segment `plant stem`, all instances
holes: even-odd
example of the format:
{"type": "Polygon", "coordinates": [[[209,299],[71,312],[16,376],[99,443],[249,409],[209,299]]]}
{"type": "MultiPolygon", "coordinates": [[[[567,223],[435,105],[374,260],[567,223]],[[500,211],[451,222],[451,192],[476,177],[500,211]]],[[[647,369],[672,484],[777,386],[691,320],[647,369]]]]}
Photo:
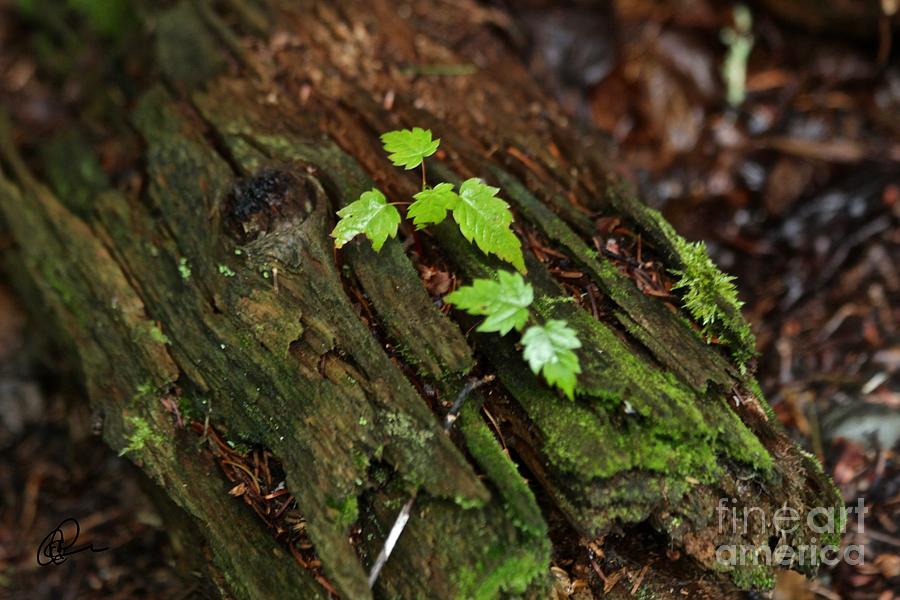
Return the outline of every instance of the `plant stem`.
{"type": "Polygon", "coordinates": [[[425,161],[423,160],[421,164],[422,170],[422,190],[424,191],[426,187],[426,172],[425,161]]]}

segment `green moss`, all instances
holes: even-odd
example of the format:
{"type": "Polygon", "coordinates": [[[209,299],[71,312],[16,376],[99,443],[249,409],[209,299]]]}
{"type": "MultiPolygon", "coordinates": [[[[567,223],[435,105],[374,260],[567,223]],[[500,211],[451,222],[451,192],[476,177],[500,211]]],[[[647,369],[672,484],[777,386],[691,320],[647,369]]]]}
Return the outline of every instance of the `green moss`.
{"type": "Polygon", "coordinates": [[[352,524],[358,520],[359,516],[358,498],[354,494],[338,500],[332,499],[327,500],[326,504],[329,510],[330,516],[337,523],[337,527],[344,531],[348,530],[352,524]]]}
{"type": "Polygon", "coordinates": [[[162,331],[156,323],[151,321],[152,322],[147,322],[147,333],[150,339],[154,342],[160,344],[169,344],[171,343],[169,339],[162,331]]]}
{"type": "Polygon", "coordinates": [[[182,279],[186,281],[190,279],[192,272],[185,257],[181,257],[179,261],[178,267],[179,273],[182,279]]]}
{"type": "Polygon", "coordinates": [[[409,440],[412,441],[415,445],[424,448],[429,442],[434,434],[430,431],[419,428],[415,425],[411,417],[405,413],[393,412],[388,412],[385,417],[385,425],[384,429],[388,436],[409,440]]]}
{"type": "Polygon", "coordinates": [[[127,421],[130,425],[133,431],[128,436],[128,445],[119,452],[119,456],[123,456],[130,452],[139,452],[149,443],[156,445],[160,445],[165,440],[162,436],[154,431],[146,420],[136,416],[128,417],[127,421]]]}
{"type": "Polygon", "coordinates": [[[457,581],[458,589],[455,596],[461,600],[488,600],[500,597],[502,592],[508,595],[524,593],[535,579],[549,570],[549,556],[545,559],[538,554],[527,550],[515,550],[511,552],[508,546],[496,544],[488,552],[487,559],[489,563],[499,563],[489,571],[486,577],[478,577],[484,574],[483,569],[467,569],[462,571],[457,581]]]}
{"type": "Polygon", "coordinates": [[[745,382],[749,390],[756,398],[771,423],[775,424],[779,423],[778,418],[765,396],[756,378],[748,375],[745,382]]]}
{"type": "Polygon", "coordinates": [[[464,407],[460,414],[458,425],[465,439],[467,449],[490,480],[499,490],[502,497],[505,511],[517,528],[527,535],[541,540],[547,536],[547,527],[532,492],[518,471],[517,467],[503,450],[497,440],[481,418],[474,403],[470,403],[464,407]]]}
{"type": "Polygon", "coordinates": [[[772,567],[761,564],[759,565],[753,565],[737,566],[729,573],[732,580],[737,587],[742,590],[768,591],[774,587],[775,581],[772,567]]]}
{"type": "Polygon", "coordinates": [[[185,421],[189,422],[198,418],[199,414],[191,397],[186,395],[178,396],[178,405],[179,411],[185,421]]]}
{"type": "Polygon", "coordinates": [[[108,37],[120,37],[130,26],[134,21],[134,10],[131,2],[127,0],[67,0],[67,4],[85,18],[92,29],[108,37]]]}
{"type": "Polygon", "coordinates": [[[745,368],[748,361],[755,357],[755,340],[748,326],[741,316],[740,309],[743,304],[737,297],[737,290],[733,283],[735,277],[721,272],[708,255],[704,242],[690,243],[678,236],[674,239],[683,264],[682,269],[670,269],[672,273],[680,277],[678,282],[673,286],[673,290],[683,290],[683,305],[697,322],[702,326],[704,335],[708,337],[716,337],[730,347],[734,359],[740,367],[745,368]]]}
{"type": "Polygon", "coordinates": [[[636,199],[637,195],[625,181],[608,185],[605,198],[617,211],[634,219],[656,245],[674,264],[673,271],[681,278],[677,285],[685,292],[685,307],[694,319],[703,326],[706,334],[715,336],[729,347],[732,356],[743,373],[746,369],[747,364],[756,354],[754,337],[740,311],[741,306],[732,277],[723,274],[711,261],[702,243],[689,243],[676,232],[659,211],[648,207],[636,199]]]}

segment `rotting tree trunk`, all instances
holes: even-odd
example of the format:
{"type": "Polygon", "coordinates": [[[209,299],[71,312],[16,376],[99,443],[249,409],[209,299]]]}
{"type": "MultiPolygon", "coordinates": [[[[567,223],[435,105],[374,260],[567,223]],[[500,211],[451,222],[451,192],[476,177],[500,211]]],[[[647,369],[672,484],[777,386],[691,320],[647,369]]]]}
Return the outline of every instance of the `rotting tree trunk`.
{"type": "Polygon", "coordinates": [[[595,135],[572,128],[503,41],[504,14],[464,2],[441,4],[254,2],[233,0],[219,13],[202,3],[182,2],[153,17],[153,54],[161,77],[123,107],[107,94],[108,130],[143,151],[131,179],[86,178],[96,160],[87,151],[63,163],[27,164],[18,156],[8,126],[1,133],[0,209],[16,245],[6,261],[34,283],[61,333],[77,352],[92,405],[104,418],[104,437],[114,449],[124,449],[186,514],[208,560],[208,575],[223,594],[243,598],[317,597],[328,593],[236,498],[190,427],[179,427],[176,404],[186,419],[277,456],[330,586],[346,599],[370,597],[365,574],[403,502],[418,492],[413,517],[375,587],[375,597],[495,597],[498,593],[549,596],[551,556],[597,567],[581,575],[602,590],[597,570],[628,573],[609,593],[626,595],[633,585],[660,598],[687,591],[722,598],[736,588],[764,586],[772,573],[767,567],[730,569],[714,562],[718,544],[768,544],[769,531],[720,531],[716,511],[720,497],[771,514],[786,503],[804,515],[813,507],[840,503],[815,461],[796,448],[781,431],[753,379],[730,358],[748,352],[737,307],[718,297],[722,344],[708,343],[677,303],[644,294],[608,255],[594,249],[597,217],[619,219],[666,268],[686,270],[694,258],[670,227],[618,182],[608,150],[595,135]],[[411,125],[433,129],[443,149],[428,166],[434,181],[481,177],[500,188],[514,210],[540,318],[564,318],[580,332],[582,368],[575,401],[568,401],[531,374],[509,337],[476,334],[461,315],[442,311],[422,279],[429,269],[449,273],[458,282],[489,275],[501,266],[476,251],[450,225],[388,241],[378,254],[362,239],[336,253],[328,236],[337,210],[374,184],[396,199],[415,193],[416,177],[391,168],[377,141],[382,131],[411,125]],[[470,377],[497,377],[469,398],[452,437],[441,431],[440,417],[470,377]],[[577,286],[598,291],[591,307],[571,300],[577,286]],[[578,286],[565,285],[567,271],[581,273],[578,286]]]}

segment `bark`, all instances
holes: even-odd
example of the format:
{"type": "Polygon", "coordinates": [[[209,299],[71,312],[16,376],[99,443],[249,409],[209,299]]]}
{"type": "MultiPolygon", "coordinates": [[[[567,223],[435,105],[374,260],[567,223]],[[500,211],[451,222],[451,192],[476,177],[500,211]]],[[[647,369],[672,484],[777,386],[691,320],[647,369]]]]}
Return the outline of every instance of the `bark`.
{"type": "MultiPolygon", "coordinates": [[[[686,590],[719,598],[738,587],[765,587],[772,572],[766,567],[729,569],[714,562],[717,544],[769,542],[766,531],[721,532],[715,511],[720,497],[770,513],[786,503],[802,513],[840,502],[815,460],[795,447],[781,430],[753,378],[731,358],[744,355],[741,315],[724,297],[711,298],[724,316],[719,343],[710,343],[681,307],[642,293],[633,280],[594,246],[595,217],[614,218],[641,235],[646,254],[670,269],[688,269],[693,259],[673,230],[621,183],[604,140],[571,124],[533,80],[505,41],[509,26],[505,13],[467,3],[270,2],[230,1],[216,9],[185,1],[147,18],[153,41],[144,66],[159,73],[116,95],[114,81],[98,87],[98,109],[69,132],[66,159],[22,160],[7,126],[0,134],[0,210],[16,245],[6,258],[53,314],[55,332],[75,350],[92,406],[104,416],[104,438],[142,467],[185,514],[213,582],[223,595],[245,598],[326,596],[329,584],[344,598],[370,598],[365,575],[402,503],[418,493],[412,518],[375,588],[375,597],[493,597],[500,593],[547,597],[552,586],[551,558],[629,574],[611,593],[627,594],[633,584],[661,598],[686,590]],[[390,166],[377,140],[381,131],[414,126],[430,128],[442,139],[441,152],[428,163],[431,183],[477,176],[500,188],[514,210],[540,318],[565,318],[584,343],[576,401],[566,400],[531,374],[509,336],[475,334],[466,318],[439,308],[419,273],[427,267],[444,270],[463,283],[503,268],[467,243],[448,222],[423,235],[407,230],[377,253],[362,239],[335,253],[329,236],[335,212],[374,184],[397,200],[416,192],[417,177],[390,166]],[[328,584],[323,585],[257,515],[232,496],[210,449],[174,415],[176,405],[183,419],[278,458],[328,584]],[[114,178],[93,177],[97,131],[139,155],[114,178]],[[440,418],[470,377],[497,377],[468,398],[453,437],[441,431],[440,418]],[[599,291],[597,312],[574,300],[559,270],[579,271],[599,291]]],[[[593,570],[583,575],[596,590],[604,586],[593,570]]]]}

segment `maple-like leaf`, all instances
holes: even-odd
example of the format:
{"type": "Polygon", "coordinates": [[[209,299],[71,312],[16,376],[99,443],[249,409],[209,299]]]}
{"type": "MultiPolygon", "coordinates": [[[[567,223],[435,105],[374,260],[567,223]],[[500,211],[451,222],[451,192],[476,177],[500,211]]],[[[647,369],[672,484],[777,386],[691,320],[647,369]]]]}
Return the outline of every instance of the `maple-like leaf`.
{"type": "Polygon", "coordinates": [[[476,328],[479,332],[498,332],[503,336],[512,329],[521,330],[527,322],[529,314],[527,308],[533,300],[533,288],[517,273],[499,271],[497,281],[489,279],[475,279],[470,286],[463,286],[445,297],[445,301],[473,315],[485,315],[486,319],[476,328]]]}
{"type": "Polygon", "coordinates": [[[562,320],[550,320],[543,326],[535,325],[528,328],[520,339],[524,347],[523,354],[534,374],[541,372],[548,384],[558,386],[570,399],[574,399],[574,389],[577,374],[581,372],[578,356],[571,350],[581,347],[575,331],[567,326],[567,322],[562,320]]]}
{"type": "Polygon", "coordinates": [[[444,182],[439,184],[433,188],[427,188],[414,195],[415,201],[408,207],[407,216],[412,219],[417,229],[421,229],[430,224],[436,224],[441,222],[445,219],[447,211],[453,209],[459,201],[459,196],[454,190],[452,184],[444,182]]]}
{"type": "Polygon", "coordinates": [[[396,237],[398,226],[401,220],[400,214],[395,207],[387,203],[385,196],[378,190],[374,188],[364,193],[359,198],[336,213],[340,218],[330,236],[335,239],[335,247],[340,248],[358,234],[364,234],[371,242],[374,249],[379,251],[388,237],[396,237]]]}
{"type": "Polygon", "coordinates": [[[433,155],[436,151],[440,143],[440,139],[432,139],[432,132],[415,126],[414,128],[387,132],[380,137],[385,151],[389,153],[388,157],[395,166],[401,166],[408,170],[415,168],[423,162],[424,158],[433,155]]]}
{"type": "Polygon", "coordinates": [[[462,183],[458,196],[459,200],[452,210],[454,218],[467,241],[474,242],[486,254],[491,253],[512,264],[519,272],[526,272],[520,241],[511,228],[513,216],[507,203],[496,196],[500,189],[486,185],[476,178],[471,178],[462,183]]]}

